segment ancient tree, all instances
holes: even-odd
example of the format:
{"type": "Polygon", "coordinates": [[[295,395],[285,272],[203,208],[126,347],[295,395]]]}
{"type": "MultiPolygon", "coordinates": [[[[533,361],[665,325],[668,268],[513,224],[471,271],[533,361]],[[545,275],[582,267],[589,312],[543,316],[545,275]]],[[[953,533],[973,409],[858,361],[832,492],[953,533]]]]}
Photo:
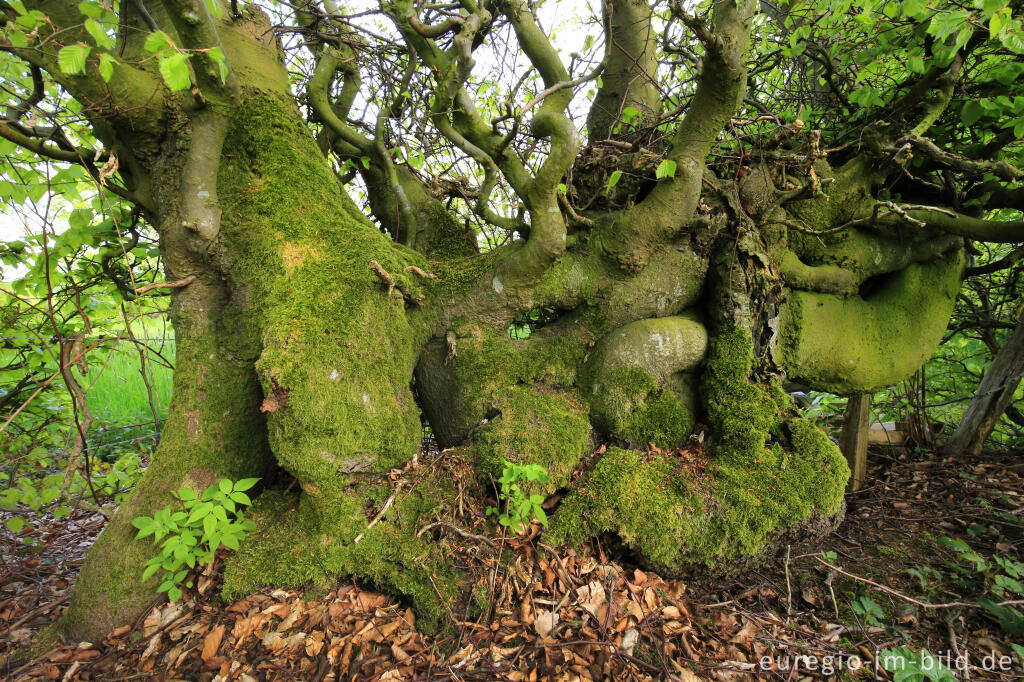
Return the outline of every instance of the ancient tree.
{"type": "Polygon", "coordinates": [[[356,7],[330,0],[258,3],[221,0],[1,1],[8,102],[0,136],[40,158],[82,166],[158,234],[178,347],[173,404],[158,451],[131,501],[121,507],[90,552],[62,627],[71,636],[91,638],[135,617],[155,598],[155,584],[139,579],[152,545],[135,541],[131,519],[168,504],[172,489],[286,470],[297,485],[261,492],[253,516],[259,526],[225,568],[228,597],[267,584],[291,585],[353,576],[411,598],[426,623],[442,614],[460,585],[442,536],[418,533],[457,493],[444,476],[421,476],[371,529],[367,526],[393,491],[385,474],[415,456],[425,422],[443,447],[458,446],[482,483],[499,476],[504,460],[542,464],[552,477],[537,493],[564,492],[545,535],[551,545],[613,534],[644,563],[666,573],[737,567],[788,537],[827,530],[840,514],[848,469],[837,448],[799,413],[782,386],[787,381],[842,394],[864,393],[900,381],[926,361],[943,333],[974,241],[1024,242],[1016,140],[1022,130],[1019,3],[878,2],[798,4],[727,0],[696,4],[606,0],[592,39],[562,51],[527,0],[391,1],[356,7]]]}

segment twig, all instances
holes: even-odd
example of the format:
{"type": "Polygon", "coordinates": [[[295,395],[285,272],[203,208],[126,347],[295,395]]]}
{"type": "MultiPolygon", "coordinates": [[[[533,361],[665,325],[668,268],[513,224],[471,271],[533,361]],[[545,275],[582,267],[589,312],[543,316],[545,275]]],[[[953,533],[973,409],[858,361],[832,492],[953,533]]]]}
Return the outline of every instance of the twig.
{"type": "Polygon", "coordinates": [[[790,553],[791,547],[787,544],[785,560],[785,572],[787,591],[787,615],[792,615],[792,594],[790,570],[790,553]]]}
{"type": "MultiPolygon", "coordinates": [[[[893,589],[863,577],[848,572],[818,557],[814,557],[817,561],[836,572],[863,583],[870,585],[891,595],[925,609],[962,608],[983,608],[980,604],[969,602],[953,602],[938,604],[923,602],[907,596],[893,589]]],[[[1012,600],[998,603],[994,606],[1011,606],[1024,605],[1024,600],[1012,600]]]]}
{"type": "Polygon", "coordinates": [[[184,287],[193,282],[198,277],[193,274],[174,282],[164,282],[152,283],[136,289],[135,292],[136,296],[140,296],[150,291],[158,289],[174,289],[184,287]]]}
{"type": "Polygon", "coordinates": [[[436,527],[442,527],[447,528],[455,532],[465,538],[483,542],[491,546],[495,545],[494,541],[486,536],[470,533],[448,522],[436,522],[426,525],[416,533],[418,538],[426,531],[436,527]]]}
{"type": "Polygon", "coordinates": [[[352,544],[356,544],[361,541],[366,533],[380,521],[393,503],[402,486],[403,481],[398,481],[394,491],[384,504],[380,511],[368,525],[364,531],[357,535],[352,544]]]}

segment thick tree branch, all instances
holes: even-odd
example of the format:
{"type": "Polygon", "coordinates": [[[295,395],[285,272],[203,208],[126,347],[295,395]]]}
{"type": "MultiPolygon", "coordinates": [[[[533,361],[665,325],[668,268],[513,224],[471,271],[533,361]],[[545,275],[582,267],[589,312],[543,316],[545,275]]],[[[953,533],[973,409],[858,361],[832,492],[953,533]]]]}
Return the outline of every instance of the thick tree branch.
{"type": "Polygon", "coordinates": [[[921,153],[935,165],[969,175],[982,175],[991,173],[1002,180],[1010,182],[1024,177],[1024,172],[1005,161],[981,161],[972,159],[943,150],[930,140],[914,135],[910,135],[897,141],[895,145],[887,150],[895,154],[907,143],[921,153]]]}
{"type": "Polygon", "coordinates": [[[642,266],[654,248],[689,222],[697,206],[707,156],[719,133],[732,116],[743,97],[746,84],[745,58],[750,36],[751,24],[757,5],[754,0],[716,0],[713,5],[712,27],[705,37],[708,43],[701,77],[688,111],[674,133],[668,158],[676,163],[675,176],[660,181],[639,205],[610,216],[611,224],[603,248],[627,267],[634,268],[642,266]]]}
{"type": "MultiPolygon", "coordinates": [[[[1024,243],[1024,221],[1001,221],[976,218],[944,209],[932,208],[916,208],[907,210],[907,215],[912,219],[920,221],[926,227],[950,234],[958,235],[979,241],[1002,243],[1024,243]]],[[[878,219],[883,224],[892,224],[902,221],[900,217],[893,214],[887,214],[878,219]]]]}
{"type": "Polygon", "coordinates": [[[176,29],[185,47],[195,51],[190,59],[191,69],[195,79],[195,85],[210,93],[216,92],[226,94],[230,100],[237,96],[238,83],[229,61],[226,77],[222,79],[220,72],[214,62],[205,56],[204,52],[222,45],[216,20],[210,15],[205,0],[164,0],[168,8],[176,29]]]}

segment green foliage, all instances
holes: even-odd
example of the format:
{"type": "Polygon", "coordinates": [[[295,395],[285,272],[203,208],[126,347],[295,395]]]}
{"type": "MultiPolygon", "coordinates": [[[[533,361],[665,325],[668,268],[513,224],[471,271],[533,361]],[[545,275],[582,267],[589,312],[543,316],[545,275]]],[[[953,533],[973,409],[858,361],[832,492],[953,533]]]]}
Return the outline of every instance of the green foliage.
{"type": "Polygon", "coordinates": [[[975,601],[996,619],[1004,631],[1013,635],[1024,636],[1024,613],[1019,609],[1010,605],[1001,605],[1000,602],[1018,600],[1024,597],[1024,564],[1018,558],[995,555],[988,559],[976,552],[965,540],[947,537],[940,540],[941,544],[955,553],[956,561],[946,563],[953,571],[955,580],[965,586],[974,588],[984,595],[975,601]]]}
{"type": "Polygon", "coordinates": [[[956,682],[957,678],[953,671],[941,664],[940,660],[925,649],[915,652],[905,647],[879,650],[878,656],[882,667],[891,674],[894,682],[920,682],[924,680],[931,680],[935,682],[956,682]]]}
{"type": "Polygon", "coordinates": [[[153,536],[154,542],[160,546],[160,552],[148,561],[142,575],[143,582],[162,570],[158,592],[167,592],[170,601],[177,601],[182,595],[181,586],[192,587],[192,581],[187,579],[190,569],[213,562],[216,551],[222,546],[237,551],[246,533],[255,526],[243,518],[241,508],[252,504],[245,492],[255,485],[259,478],[249,478],[233,482],[225,478],[208,487],[200,496],[190,488],[180,488],[175,496],[181,507],[177,510],[167,507],[157,510],[152,517],[137,517],[131,521],[138,530],[136,539],[153,536]]]}
{"type": "Polygon", "coordinates": [[[544,496],[537,494],[524,494],[521,484],[532,482],[545,483],[550,479],[545,468],[535,464],[521,465],[506,460],[504,469],[498,481],[500,488],[500,501],[505,511],[495,507],[488,507],[486,511],[488,515],[496,515],[500,524],[516,533],[524,532],[532,519],[536,518],[544,526],[548,525],[547,516],[541,505],[544,501],[544,496]]]}
{"type": "Polygon", "coordinates": [[[885,613],[881,608],[874,600],[867,596],[861,596],[856,598],[850,603],[853,610],[867,625],[876,627],[881,625],[882,621],[885,617],[885,613]]]}

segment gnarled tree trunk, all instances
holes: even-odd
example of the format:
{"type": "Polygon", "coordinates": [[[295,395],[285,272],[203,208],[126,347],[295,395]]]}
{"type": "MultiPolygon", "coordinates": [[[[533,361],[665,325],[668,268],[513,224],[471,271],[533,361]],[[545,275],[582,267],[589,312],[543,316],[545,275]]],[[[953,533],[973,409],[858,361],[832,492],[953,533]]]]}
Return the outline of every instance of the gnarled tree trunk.
{"type": "MultiPolygon", "coordinates": [[[[139,580],[150,544],[132,540],[131,518],[167,505],[180,485],[200,489],[219,477],[265,476],[278,466],[296,478],[298,489],[263,491],[252,511],[259,527],[228,563],[226,597],[271,584],[327,583],[351,575],[411,598],[426,622],[441,620],[458,589],[459,573],[440,544],[418,533],[455,495],[453,482],[431,471],[417,479],[371,527],[370,520],[393,493],[386,474],[416,455],[423,416],[443,446],[460,446],[482,484],[500,475],[504,460],[543,465],[552,479],[536,491],[566,493],[546,533],[552,542],[576,543],[612,532],[645,563],[667,573],[733,569],[770,551],[784,537],[827,529],[840,517],[849,469],[835,445],[802,415],[780,386],[785,376],[834,393],[868,392],[901,380],[928,358],[946,326],[963,268],[963,236],[988,228],[984,221],[926,207],[895,208],[877,195],[902,169],[887,162],[893,140],[876,131],[866,147],[828,160],[818,138],[787,127],[763,143],[763,155],[714,175],[706,159],[745,94],[746,54],[755,2],[715,1],[700,80],[683,120],[657,151],[615,139],[606,114],[631,105],[652,121],[660,114],[652,95],[654,49],[648,36],[624,35],[651,18],[647,3],[615,3],[592,145],[583,148],[565,111],[572,94],[569,76],[523,2],[494,3],[544,80],[545,96],[532,103],[531,134],[551,142],[544,161],[529,169],[477,112],[464,86],[474,42],[495,17],[485,8],[438,27],[423,26],[411,2],[392,2],[386,12],[437,83],[432,123],[485,172],[473,211],[522,238],[482,254],[433,190],[383,145],[351,126],[352,40],[311,43],[317,66],[308,84],[309,115],[321,124],[315,140],[291,93],[278,44],[260,12],[211,18],[202,2],[150,2],[153,20],[189,50],[223,46],[227,77],[194,58],[194,89],[174,95],[153,80],[152,70],[127,68],[112,100],[83,76],[65,79],[76,98],[96,103],[97,122],[124,160],[126,188],[159,230],[169,279],[197,278],[172,298],[179,353],[172,408],[160,447],[132,499],[120,509],[89,555],[61,629],[72,637],[92,638],[137,616],[154,596],[155,583],[139,580]],[[360,214],[327,155],[357,161],[377,224],[360,214]],[[487,200],[500,172],[523,203],[518,217],[497,216],[487,200]],[[576,478],[572,477],[599,441],[612,445],[576,478]],[[434,42],[444,31],[453,33],[450,50],[434,42]],[[514,332],[523,320],[535,320],[528,335],[514,332]],[[655,174],[663,155],[675,173],[655,174]],[[629,171],[613,188],[611,173],[629,171]]],[[[146,17],[126,9],[127,26],[142,26],[146,17]]],[[[51,70],[53,55],[24,53],[51,70]]],[[[332,20],[310,11],[309,25],[332,20]]]]}

